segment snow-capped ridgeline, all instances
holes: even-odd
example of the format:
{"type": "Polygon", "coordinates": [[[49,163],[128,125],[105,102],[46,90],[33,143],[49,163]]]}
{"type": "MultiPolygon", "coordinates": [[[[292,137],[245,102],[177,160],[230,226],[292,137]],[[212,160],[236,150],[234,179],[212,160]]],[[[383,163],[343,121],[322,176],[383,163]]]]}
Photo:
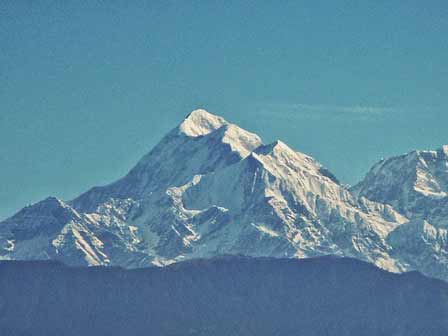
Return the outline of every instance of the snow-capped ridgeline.
{"type": "Polygon", "coordinates": [[[206,135],[220,128],[225,125],[229,125],[230,124],[221,117],[212,114],[202,109],[191,112],[179,126],[179,132],[191,137],[195,137],[202,136],[206,135]]]}
{"type": "Polygon", "coordinates": [[[205,174],[237,162],[247,155],[261,144],[261,140],[258,136],[226,122],[223,118],[215,116],[203,110],[196,110],[189,114],[181,124],[170,132],[147,154],[136,165],[126,176],[116,182],[104,187],[95,187],[71,202],[74,207],[83,211],[95,211],[96,207],[111,198],[124,198],[140,199],[150,195],[154,192],[185,184],[196,174],[205,174]]]}
{"type": "Polygon", "coordinates": [[[408,217],[428,221],[432,224],[441,227],[448,227],[448,144],[436,151],[414,151],[407,154],[381,161],[375,165],[361,182],[352,189],[355,194],[364,196],[374,201],[389,204],[408,217]]]}
{"type": "Polygon", "coordinates": [[[342,186],[333,175],[313,158],[295,151],[280,141],[265,145],[258,136],[204,110],[196,110],[189,114],[181,124],[170,132],[120,180],[106,186],[93,188],[70,202],[65,202],[51,198],[25,208],[0,224],[0,254],[2,259],[57,259],[73,265],[117,265],[128,267],[160,266],[189,258],[234,254],[299,258],[330,254],[354,257],[371,262],[385,269],[397,272],[414,269],[448,280],[447,231],[441,227],[442,217],[437,215],[448,209],[432,209],[432,216],[419,221],[411,216],[406,204],[414,191],[443,205],[448,184],[446,165],[448,146],[436,152],[420,152],[382,162],[373,168],[364,181],[351,191],[342,186]]]}

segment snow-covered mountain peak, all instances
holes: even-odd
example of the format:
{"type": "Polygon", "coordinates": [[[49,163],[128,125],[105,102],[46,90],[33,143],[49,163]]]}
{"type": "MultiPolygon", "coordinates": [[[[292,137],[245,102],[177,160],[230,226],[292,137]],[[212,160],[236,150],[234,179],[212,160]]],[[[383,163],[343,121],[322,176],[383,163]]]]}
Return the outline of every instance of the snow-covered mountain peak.
{"type": "Polygon", "coordinates": [[[225,119],[219,116],[214,115],[203,109],[198,109],[191,112],[179,126],[179,131],[184,134],[188,136],[195,137],[206,135],[229,123],[225,119]]]}
{"type": "Polygon", "coordinates": [[[70,222],[77,221],[81,219],[79,214],[67,204],[60,200],[54,197],[49,197],[41,201],[25,207],[13,216],[5,220],[0,227],[0,259],[48,259],[50,251],[47,249],[50,245],[50,241],[56,235],[63,230],[64,226],[70,222]]]}
{"type": "Polygon", "coordinates": [[[374,201],[389,204],[409,218],[416,219],[424,219],[437,226],[448,226],[448,204],[448,166],[447,145],[437,150],[418,150],[382,161],[375,165],[361,182],[352,189],[354,193],[365,197],[374,201]]]}
{"type": "Polygon", "coordinates": [[[194,138],[208,136],[207,142],[209,143],[218,142],[230,145],[233,151],[241,155],[241,157],[246,157],[249,153],[262,144],[262,141],[258,135],[247,131],[234,124],[228,122],[222,117],[212,114],[207,111],[202,109],[192,111],[179,126],[178,128],[181,134],[194,138]]]}
{"type": "Polygon", "coordinates": [[[263,145],[257,148],[254,152],[254,156],[262,161],[269,170],[280,170],[285,172],[288,170],[287,175],[291,174],[294,175],[299,172],[307,172],[305,174],[320,175],[322,166],[317,161],[305,154],[295,151],[283,142],[279,140],[277,140],[272,143],[267,145],[263,145]]]}
{"type": "Polygon", "coordinates": [[[75,265],[118,265],[126,267],[139,267],[168,264],[183,259],[230,254],[301,257],[326,254],[345,255],[367,260],[391,271],[417,269],[448,279],[446,251],[448,216],[448,197],[433,197],[448,191],[447,146],[435,151],[416,151],[378,163],[356,193],[366,197],[357,198],[317,161],[308,155],[296,151],[280,140],[264,145],[258,136],[204,110],[195,110],[178,126],[173,129],[120,180],[102,187],[95,187],[68,203],[52,197],[23,209],[0,225],[0,259],[57,259],[75,265]],[[408,215],[416,212],[426,221],[425,225],[408,225],[408,215]],[[438,259],[426,269],[425,262],[438,259]],[[398,214],[392,207],[381,203],[391,204],[404,215],[398,214]],[[413,251],[425,253],[416,259],[413,251]],[[408,248],[408,240],[412,241],[412,248],[408,248]]]}
{"type": "Polygon", "coordinates": [[[295,151],[283,142],[279,140],[273,142],[259,147],[255,149],[254,153],[261,156],[270,156],[277,159],[286,159],[288,158],[292,160],[302,159],[306,157],[306,155],[295,151]]]}
{"type": "Polygon", "coordinates": [[[442,152],[446,155],[444,156],[448,156],[448,144],[444,145],[443,144],[441,151],[442,149],[442,152]]]}
{"type": "Polygon", "coordinates": [[[98,205],[107,201],[111,198],[124,199],[130,198],[135,199],[142,199],[157,191],[165,190],[171,187],[179,187],[188,182],[197,174],[201,175],[206,174],[233,164],[248,156],[251,152],[262,144],[260,137],[226,121],[221,117],[211,114],[204,110],[195,110],[180,125],[171,131],[147,154],[130,171],[126,176],[114,183],[103,187],[95,187],[74,200],[71,203],[75,209],[86,212],[96,211],[98,205]]]}
{"type": "Polygon", "coordinates": [[[228,123],[223,126],[214,132],[212,136],[222,143],[227,144],[231,147],[232,151],[239,154],[241,158],[248,156],[251,152],[262,144],[261,138],[257,135],[253,133],[247,131],[233,124],[228,123]]]}

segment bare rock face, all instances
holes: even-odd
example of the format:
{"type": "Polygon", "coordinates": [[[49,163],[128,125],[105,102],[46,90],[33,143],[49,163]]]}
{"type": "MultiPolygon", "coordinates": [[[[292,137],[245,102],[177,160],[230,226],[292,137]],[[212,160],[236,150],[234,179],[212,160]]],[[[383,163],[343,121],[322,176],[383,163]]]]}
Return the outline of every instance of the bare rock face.
{"type": "Polygon", "coordinates": [[[406,162],[419,162],[419,167],[428,166],[432,177],[412,173],[394,165],[382,163],[371,171],[365,181],[349,191],[325,168],[314,159],[289,147],[280,141],[265,145],[258,136],[204,110],[196,110],[189,114],[181,124],[170,132],[120,180],[102,187],[95,187],[69,202],[52,199],[28,207],[0,224],[0,255],[2,259],[24,260],[35,259],[57,259],[71,265],[117,265],[130,268],[157,265],[161,266],[192,258],[208,258],[224,254],[300,258],[332,254],[357,258],[394,272],[417,270],[448,280],[446,259],[447,248],[443,217],[444,206],[435,204],[427,223],[437,231],[429,241],[426,226],[416,225],[413,215],[422,205],[416,201],[411,209],[402,205],[402,195],[390,184],[408,185],[414,176],[420,176],[419,188],[421,197],[435,197],[442,205],[448,179],[444,174],[443,161],[447,154],[446,148],[431,154],[419,154],[426,160],[406,158],[406,162]],[[415,243],[414,249],[409,249],[408,242],[422,241],[426,243],[415,243]],[[434,182],[434,175],[441,176],[434,182]]]}

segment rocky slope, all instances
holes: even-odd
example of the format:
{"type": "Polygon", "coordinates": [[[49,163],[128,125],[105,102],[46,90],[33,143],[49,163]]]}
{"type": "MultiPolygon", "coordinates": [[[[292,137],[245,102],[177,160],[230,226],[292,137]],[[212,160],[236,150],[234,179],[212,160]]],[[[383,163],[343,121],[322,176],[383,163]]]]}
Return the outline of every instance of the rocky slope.
{"type": "Polygon", "coordinates": [[[280,141],[265,145],[258,136],[203,110],[195,110],[181,124],[170,132],[123,178],[107,186],[93,188],[72,201],[66,202],[51,198],[26,208],[0,224],[0,253],[3,259],[56,259],[72,265],[117,265],[127,267],[141,267],[153,265],[165,265],[185,259],[230,254],[300,258],[330,254],[353,257],[370,262],[385,269],[396,272],[416,269],[433,276],[448,279],[448,266],[443,256],[446,251],[446,230],[438,227],[434,230],[426,223],[410,222],[401,208],[397,211],[389,204],[356,190],[355,195],[340,184],[334,176],[314,159],[292,149],[280,141]],[[408,242],[424,235],[435,242],[431,245],[415,244],[409,249],[408,242]],[[439,253],[432,253],[437,246],[439,253]]]}

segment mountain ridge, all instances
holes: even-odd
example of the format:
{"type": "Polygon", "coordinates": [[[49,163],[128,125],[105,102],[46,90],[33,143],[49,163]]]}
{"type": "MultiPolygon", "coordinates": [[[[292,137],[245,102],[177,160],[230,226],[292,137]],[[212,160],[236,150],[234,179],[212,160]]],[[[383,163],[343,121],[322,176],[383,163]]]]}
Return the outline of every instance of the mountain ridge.
{"type": "Polygon", "coordinates": [[[226,256],[214,258],[189,260],[161,268],[157,267],[131,270],[113,267],[69,267],[53,261],[26,262],[12,261],[0,262],[0,329],[9,336],[98,335],[150,334],[159,335],[229,335],[290,335],[299,332],[311,336],[321,336],[330,334],[351,335],[443,336],[448,332],[448,283],[439,280],[428,278],[416,272],[400,274],[393,274],[379,269],[370,264],[352,258],[322,257],[299,260],[226,256]]]}
{"type": "MultiPolygon", "coordinates": [[[[235,254],[300,258],[331,254],[359,258],[393,272],[419,270],[429,275],[448,280],[448,250],[444,228],[436,225],[435,234],[431,227],[436,224],[421,225],[413,224],[416,220],[396,205],[377,199],[355,187],[350,190],[340,184],[336,177],[312,157],[294,150],[280,140],[265,145],[260,137],[204,110],[195,110],[171,131],[122,178],[108,185],[93,188],[68,202],[53,200],[52,212],[69,211],[70,216],[57,216],[51,221],[41,221],[42,230],[31,231],[28,222],[37,223],[42,211],[39,202],[0,223],[0,258],[26,260],[27,256],[60,260],[72,265],[118,265],[131,268],[155,265],[164,265],[190,258],[211,257],[222,254],[235,254]],[[413,261],[413,255],[421,253],[426,257],[413,261]],[[25,238],[17,234],[20,230],[29,232],[25,238]],[[410,242],[415,251],[408,247],[410,242]]],[[[438,156],[447,155],[443,148],[438,156]]],[[[437,162],[437,169],[443,170],[437,162]]]]}

